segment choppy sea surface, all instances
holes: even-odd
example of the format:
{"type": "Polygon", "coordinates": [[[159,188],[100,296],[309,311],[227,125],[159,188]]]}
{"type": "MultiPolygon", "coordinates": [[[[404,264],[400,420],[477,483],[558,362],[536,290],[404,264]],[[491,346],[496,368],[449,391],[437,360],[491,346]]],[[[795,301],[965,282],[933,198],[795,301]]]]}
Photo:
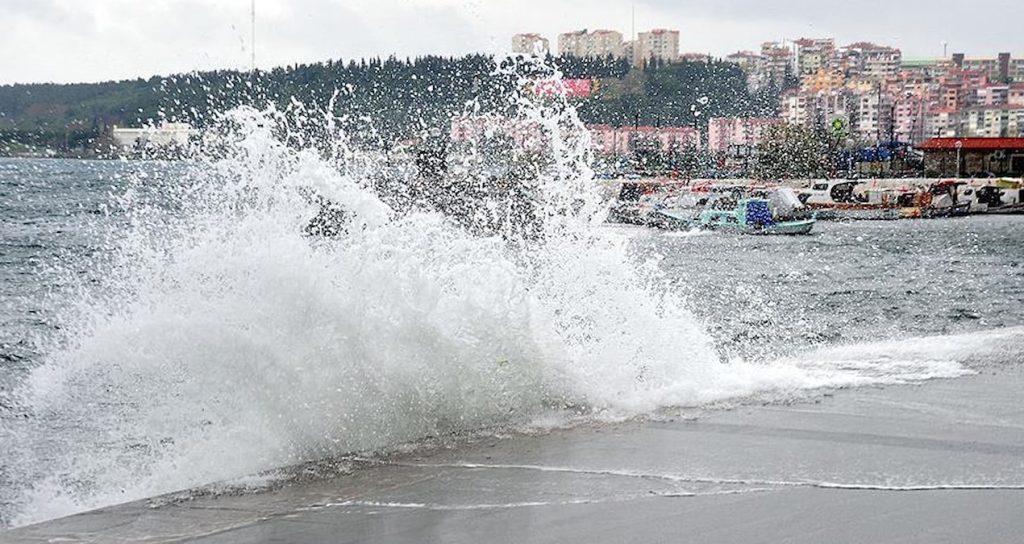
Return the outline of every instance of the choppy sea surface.
{"type": "Polygon", "coordinates": [[[21,524],[124,500],[206,484],[349,451],[372,451],[430,436],[489,428],[514,428],[557,413],[572,418],[619,418],[755,395],[784,396],[821,388],[961,377],[983,367],[1018,363],[1024,353],[1024,217],[996,216],[890,222],[820,222],[809,237],[764,237],[653,230],[587,223],[565,226],[524,264],[498,240],[474,238],[429,212],[391,218],[371,196],[311,158],[267,150],[248,173],[187,163],[0,159],[0,517],[0,525],[21,524]],[[314,240],[300,232],[311,204],[286,195],[295,180],[316,186],[341,185],[362,223],[346,240],[314,240]]]}

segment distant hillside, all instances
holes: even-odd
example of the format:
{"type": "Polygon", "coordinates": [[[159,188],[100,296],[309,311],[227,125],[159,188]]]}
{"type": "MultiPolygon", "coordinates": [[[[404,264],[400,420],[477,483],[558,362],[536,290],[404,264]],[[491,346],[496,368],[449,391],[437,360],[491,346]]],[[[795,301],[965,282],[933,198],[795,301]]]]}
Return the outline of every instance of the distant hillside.
{"type": "MultiPolygon", "coordinates": [[[[244,103],[263,104],[270,100],[286,107],[293,97],[306,104],[324,107],[336,89],[340,91],[336,105],[337,113],[348,116],[349,128],[357,133],[367,127],[366,118],[373,119],[373,135],[386,141],[425,129],[446,127],[452,115],[462,111],[468,101],[476,99],[486,108],[499,108],[514,79],[496,75],[495,59],[480,54],[456,58],[429,56],[410,60],[382,59],[289,66],[252,74],[234,71],[215,71],[156,78],[94,84],[41,84],[0,86],[0,155],[14,144],[49,148],[65,154],[87,153],[112,125],[135,126],[162,118],[186,121],[201,127],[210,113],[244,103]]],[[[630,68],[623,60],[609,59],[553,58],[567,78],[600,78],[597,95],[578,104],[584,122],[620,125],[640,124],[706,127],[708,117],[774,113],[778,94],[771,89],[753,96],[747,90],[744,74],[736,65],[723,62],[654,63],[642,69],[630,68]]]]}

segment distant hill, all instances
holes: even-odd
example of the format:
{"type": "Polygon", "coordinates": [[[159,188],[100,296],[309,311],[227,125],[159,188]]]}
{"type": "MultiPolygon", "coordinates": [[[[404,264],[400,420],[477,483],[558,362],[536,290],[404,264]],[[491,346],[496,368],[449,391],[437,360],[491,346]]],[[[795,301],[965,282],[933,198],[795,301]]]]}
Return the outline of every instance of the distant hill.
{"type": "MultiPolygon", "coordinates": [[[[235,71],[214,71],[155,78],[92,84],[37,84],[0,86],[0,155],[13,148],[45,147],[63,154],[87,154],[112,125],[137,126],[162,118],[185,121],[201,127],[211,113],[243,103],[261,105],[271,101],[285,108],[293,98],[309,106],[324,107],[337,89],[336,113],[346,116],[349,130],[356,134],[370,133],[381,142],[431,128],[446,129],[451,116],[462,111],[470,100],[478,100],[485,109],[500,109],[515,79],[497,74],[496,59],[482,54],[455,58],[430,56],[401,60],[395,58],[296,65],[253,74],[235,71]]],[[[748,92],[743,72],[734,64],[723,62],[652,63],[642,68],[632,68],[621,59],[551,58],[567,78],[601,79],[596,95],[579,103],[580,115],[586,123],[706,127],[707,119],[715,116],[762,115],[774,113],[778,103],[778,92],[770,89],[754,94],[748,92]]]]}

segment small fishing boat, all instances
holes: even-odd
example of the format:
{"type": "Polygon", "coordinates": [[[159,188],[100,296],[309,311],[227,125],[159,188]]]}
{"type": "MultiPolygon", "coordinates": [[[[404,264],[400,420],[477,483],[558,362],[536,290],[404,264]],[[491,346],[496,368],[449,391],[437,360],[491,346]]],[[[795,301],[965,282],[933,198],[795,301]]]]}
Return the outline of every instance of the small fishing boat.
{"type": "Polygon", "coordinates": [[[970,213],[1005,214],[1024,214],[1024,181],[1012,179],[997,179],[995,180],[978,180],[970,185],[963,185],[958,188],[961,200],[970,202],[970,213]]]}
{"type": "Polygon", "coordinates": [[[825,220],[880,220],[899,219],[901,210],[898,200],[902,195],[902,191],[893,187],[873,187],[861,180],[820,180],[815,182],[808,188],[801,191],[799,195],[801,200],[808,208],[817,211],[817,218],[825,220]]]}
{"type": "Polygon", "coordinates": [[[705,209],[695,217],[689,217],[673,210],[660,210],[656,212],[666,219],[666,226],[670,228],[685,229],[697,228],[745,234],[778,235],[798,235],[809,234],[817,221],[813,214],[790,214],[783,216],[773,216],[770,199],[761,198],[745,198],[739,200],[733,209],[705,209]]]}

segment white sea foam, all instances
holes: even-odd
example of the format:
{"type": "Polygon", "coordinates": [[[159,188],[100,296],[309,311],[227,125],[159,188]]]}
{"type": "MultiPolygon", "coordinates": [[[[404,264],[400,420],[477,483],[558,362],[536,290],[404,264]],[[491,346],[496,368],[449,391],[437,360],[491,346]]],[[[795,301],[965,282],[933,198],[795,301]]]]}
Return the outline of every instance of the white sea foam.
{"type": "Polygon", "coordinates": [[[291,121],[288,112],[237,109],[204,144],[218,150],[218,158],[199,160],[174,194],[181,206],[172,213],[125,198],[132,225],[118,236],[118,266],[112,269],[104,291],[83,296],[68,346],[52,352],[20,391],[30,421],[10,431],[20,439],[11,456],[13,475],[26,483],[16,523],[25,523],[353,451],[370,451],[427,437],[494,426],[513,427],[560,408],[626,417],[666,406],[693,405],[765,391],[956,376],[965,372],[955,354],[908,350],[896,361],[859,348],[822,351],[807,358],[773,362],[720,361],[711,340],[677,296],[663,289],[654,263],[634,262],[627,254],[628,237],[608,236],[592,226],[601,219],[600,204],[587,166],[589,142],[570,107],[520,103],[520,114],[543,126],[556,160],[541,173],[545,242],[513,245],[496,236],[474,236],[429,209],[398,214],[373,193],[341,144],[331,157],[280,138],[291,121]],[[305,236],[302,228],[317,209],[307,196],[310,190],[344,205],[352,220],[346,236],[325,240],[305,236]]]}

